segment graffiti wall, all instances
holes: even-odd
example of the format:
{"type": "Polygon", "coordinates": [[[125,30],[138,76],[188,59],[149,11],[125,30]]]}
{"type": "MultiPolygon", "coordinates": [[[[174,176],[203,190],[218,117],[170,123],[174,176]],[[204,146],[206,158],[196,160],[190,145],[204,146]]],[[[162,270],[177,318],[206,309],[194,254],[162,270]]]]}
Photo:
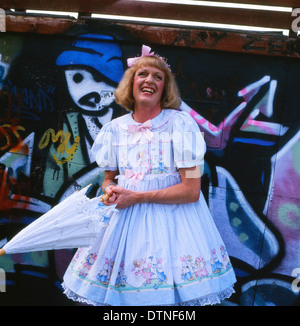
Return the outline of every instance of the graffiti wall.
{"type": "MultiPolygon", "coordinates": [[[[155,51],[167,58],[180,88],[182,100],[181,110],[187,111],[197,122],[204,135],[208,148],[202,180],[202,189],[214,219],[226,244],[238,278],[236,293],[227,304],[238,305],[299,305],[298,273],[300,266],[300,155],[299,106],[298,102],[300,63],[294,59],[202,50],[184,47],[152,45],[155,51]]],[[[79,188],[91,183],[90,196],[97,195],[104,173],[96,166],[90,150],[97,133],[106,122],[126,112],[114,102],[114,90],[124,71],[127,58],[140,54],[142,41],[125,41],[120,32],[98,28],[97,32],[88,29],[54,36],[45,35],[2,33],[0,40],[0,240],[1,247],[20,230],[79,188]]],[[[73,305],[63,296],[60,284],[63,274],[73,255],[74,250],[58,250],[4,256],[0,258],[0,268],[5,271],[6,287],[0,294],[1,305],[73,305]]]]}

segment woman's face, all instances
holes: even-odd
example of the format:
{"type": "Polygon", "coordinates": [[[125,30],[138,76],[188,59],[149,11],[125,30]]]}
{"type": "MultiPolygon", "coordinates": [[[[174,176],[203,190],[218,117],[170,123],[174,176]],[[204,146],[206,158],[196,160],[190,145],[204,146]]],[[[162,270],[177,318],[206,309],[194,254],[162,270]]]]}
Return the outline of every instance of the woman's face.
{"type": "Polygon", "coordinates": [[[145,105],[154,107],[156,106],[160,106],[162,94],[164,89],[165,79],[164,72],[157,68],[150,66],[143,66],[137,70],[134,77],[133,86],[133,96],[135,101],[135,105],[145,105]]]}

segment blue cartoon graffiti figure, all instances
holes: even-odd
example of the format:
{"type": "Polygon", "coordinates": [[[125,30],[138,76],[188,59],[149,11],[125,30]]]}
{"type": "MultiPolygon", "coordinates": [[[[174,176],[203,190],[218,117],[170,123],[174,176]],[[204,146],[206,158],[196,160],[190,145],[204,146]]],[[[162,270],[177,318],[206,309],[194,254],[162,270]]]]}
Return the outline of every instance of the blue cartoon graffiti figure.
{"type": "Polygon", "coordinates": [[[49,195],[62,186],[66,187],[66,182],[78,184],[94,183],[94,179],[99,181],[99,172],[97,168],[82,175],[81,170],[83,166],[88,166],[94,162],[90,152],[90,148],[103,125],[125,112],[115,103],[114,91],[123,74],[122,52],[120,47],[111,36],[102,34],[83,34],[76,37],[72,45],[66,48],[56,59],[56,65],[61,71],[61,75],[65,82],[65,86],[62,90],[65,100],[59,109],[61,118],[61,132],[69,142],[58,154],[56,143],[50,145],[49,152],[50,159],[47,164],[44,181],[53,179],[53,169],[55,172],[55,188],[45,186],[45,195],[49,195]],[[81,174],[81,179],[76,178],[75,174],[81,174]],[[67,151],[74,146],[71,154],[67,151]],[[77,164],[65,164],[74,162],[77,164]],[[56,156],[55,160],[51,159],[56,156]]]}

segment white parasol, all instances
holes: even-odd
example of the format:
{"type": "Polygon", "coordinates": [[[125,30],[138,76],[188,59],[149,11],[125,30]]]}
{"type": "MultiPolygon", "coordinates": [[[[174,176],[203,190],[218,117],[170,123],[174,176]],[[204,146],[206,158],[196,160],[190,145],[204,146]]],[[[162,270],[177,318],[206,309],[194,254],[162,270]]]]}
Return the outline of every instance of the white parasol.
{"type": "Polygon", "coordinates": [[[117,211],[114,206],[106,206],[102,204],[103,198],[96,197],[91,199],[85,195],[89,185],[71,195],[22,230],[5,245],[0,251],[0,256],[4,254],[10,254],[37,251],[58,249],[77,248],[90,246],[99,234],[105,223],[104,221],[111,215],[110,212],[117,211]]]}

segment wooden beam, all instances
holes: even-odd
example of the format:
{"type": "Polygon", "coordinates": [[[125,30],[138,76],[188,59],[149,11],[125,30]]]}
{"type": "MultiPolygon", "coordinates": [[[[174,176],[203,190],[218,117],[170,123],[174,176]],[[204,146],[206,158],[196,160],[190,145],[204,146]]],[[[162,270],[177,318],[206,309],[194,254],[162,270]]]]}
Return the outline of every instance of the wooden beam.
{"type": "Polygon", "coordinates": [[[209,1],[216,2],[235,3],[239,4],[256,5],[271,6],[286,7],[290,7],[294,8],[296,7],[300,7],[300,0],[237,0],[239,1],[233,0],[211,0],[209,1]]]}
{"type": "Polygon", "coordinates": [[[190,21],[210,23],[256,26],[271,28],[278,28],[289,29],[292,21],[290,13],[282,12],[271,12],[260,10],[239,9],[214,7],[184,5],[159,3],[139,3],[137,6],[137,1],[132,1],[129,6],[123,7],[122,3],[116,2],[104,8],[95,11],[104,14],[109,14],[116,15],[120,14],[128,16],[165,19],[190,21]]]}
{"type": "MultiPolygon", "coordinates": [[[[0,0],[0,8],[6,9],[23,8],[34,10],[58,11],[75,12],[77,13],[80,12],[92,13],[97,7],[102,7],[107,5],[108,3],[117,2],[117,0],[108,0],[110,1],[104,0],[50,0],[52,1],[44,0],[0,0]]],[[[129,0],[124,2],[130,2],[129,0]]]]}
{"type": "MultiPolygon", "coordinates": [[[[279,56],[295,58],[300,58],[300,39],[270,34],[242,32],[236,32],[223,30],[194,29],[154,26],[142,24],[136,24],[105,22],[105,28],[111,28],[112,32],[115,29],[124,31],[121,42],[136,42],[141,44],[158,45],[193,48],[198,49],[222,51],[271,56],[279,56]]],[[[69,19],[62,18],[42,17],[15,15],[7,15],[7,21],[6,28],[7,32],[50,34],[64,34],[77,25],[88,26],[91,19],[69,19]]],[[[92,19],[97,28],[101,32],[102,21],[92,19]]]]}
{"type": "Polygon", "coordinates": [[[172,28],[165,28],[152,26],[136,25],[123,25],[126,29],[131,37],[136,40],[148,44],[160,44],[168,46],[175,46],[211,50],[263,55],[272,56],[279,56],[296,58],[300,58],[300,38],[290,38],[283,36],[250,32],[235,32],[223,30],[192,29],[172,28]]]}
{"type": "Polygon", "coordinates": [[[44,1],[38,0],[0,0],[0,8],[21,8],[40,10],[49,10],[105,14],[112,15],[117,15],[152,18],[192,21],[198,22],[241,25],[256,26],[270,28],[290,29],[293,18],[290,12],[285,12],[231,8],[226,8],[206,6],[188,5],[179,4],[159,3],[149,1],[145,2],[130,0],[112,0],[108,1],[100,0],[86,0],[82,1],[76,0],[67,0],[63,1],[59,0],[44,1]]]}
{"type": "MultiPolygon", "coordinates": [[[[82,11],[83,8],[88,7],[92,7],[96,8],[100,6],[104,6],[109,3],[116,2],[119,0],[91,0],[93,1],[85,0],[86,1],[78,0],[66,0],[62,1],[54,0],[50,1],[44,0],[0,0],[0,7],[5,9],[14,8],[21,8],[43,10],[55,10],[72,11],[77,12],[82,11]]],[[[235,0],[209,0],[212,2],[221,2],[237,4],[243,4],[271,6],[288,7],[300,7],[300,0],[235,0]]],[[[131,2],[131,0],[121,2],[131,2]]]]}
{"type": "Polygon", "coordinates": [[[17,15],[6,15],[6,32],[28,33],[47,34],[63,34],[72,27],[78,24],[78,20],[74,19],[54,18],[50,17],[36,17],[17,15]]]}

